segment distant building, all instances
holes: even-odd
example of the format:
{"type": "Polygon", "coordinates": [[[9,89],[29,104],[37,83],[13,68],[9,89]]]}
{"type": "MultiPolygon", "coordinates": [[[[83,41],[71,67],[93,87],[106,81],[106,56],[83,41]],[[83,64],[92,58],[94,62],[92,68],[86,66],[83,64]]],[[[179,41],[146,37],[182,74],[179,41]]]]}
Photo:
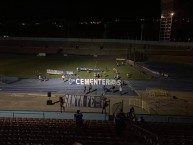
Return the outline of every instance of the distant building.
{"type": "Polygon", "coordinates": [[[191,0],[161,0],[161,12],[160,27],[159,40],[162,41],[193,41],[193,15],[192,17],[193,9],[193,1],[191,0]]]}

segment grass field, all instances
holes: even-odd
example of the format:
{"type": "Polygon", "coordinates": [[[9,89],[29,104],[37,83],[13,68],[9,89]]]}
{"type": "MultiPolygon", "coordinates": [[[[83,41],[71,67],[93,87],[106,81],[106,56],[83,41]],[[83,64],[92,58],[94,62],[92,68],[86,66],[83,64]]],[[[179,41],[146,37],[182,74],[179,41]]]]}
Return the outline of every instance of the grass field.
{"type": "MultiPolygon", "coordinates": [[[[41,75],[46,75],[46,70],[49,69],[72,71],[77,74],[82,78],[93,78],[95,73],[91,72],[90,73],[85,71],[77,72],[77,67],[96,68],[100,69],[101,70],[100,75],[102,75],[101,78],[107,78],[111,79],[115,77],[116,75],[117,74],[113,71],[113,67],[117,69],[120,75],[121,79],[125,80],[130,79],[136,79],[134,80],[143,79],[150,79],[151,77],[147,75],[140,72],[140,71],[129,65],[122,65],[118,67],[116,65],[116,60],[113,58],[96,58],[89,56],[65,56],[67,57],[61,56],[52,56],[40,57],[29,55],[13,55],[9,56],[1,56],[0,61],[0,75],[3,76],[8,76],[26,78],[35,78],[37,73],[37,72],[43,74],[41,75]],[[129,73],[129,77],[128,79],[127,73],[129,73]]],[[[59,75],[50,75],[47,77],[52,78],[62,77],[59,75]]]]}

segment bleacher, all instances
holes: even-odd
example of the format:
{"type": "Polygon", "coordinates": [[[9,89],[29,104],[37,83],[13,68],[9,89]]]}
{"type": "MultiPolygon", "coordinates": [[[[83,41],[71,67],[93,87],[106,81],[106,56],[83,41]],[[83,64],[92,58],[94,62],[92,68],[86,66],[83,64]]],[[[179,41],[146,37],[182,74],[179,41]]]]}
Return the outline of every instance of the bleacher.
{"type": "Polygon", "coordinates": [[[193,143],[193,133],[192,128],[193,130],[193,124],[187,123],[179,123],[153,122],[146,122],[142,123],[138,122],[135,122],[132,126],[132,130],[139,136],[143,137],[146,141],[153,145],[192,145],[193,143]]]}
{"type": "Polygon", "coordinates": [[[26,118],[22,118],[0,117],[0,144],[3,145],[73,145],[74,142],[79,142],[85,145],[148,145],[143,138],[135,135],[130,129],[129,124],[122,136],[118,135],[116,131],[115,125],[113,121],[101,120],[84,120],[84,127],[76,129],[73,119],[52,119],[26,118]]]}
{"type": "Polygon", "coordinates": [[[10,117],[0,117],[0,144],[3,145],[73,145],[74,142],[79,142],[85,145],[193,145],[193,124],[185,123],[180,123],[146,122],[128,122],[127,127],[123,134],[118,134],[116,130],[115,123],[109,120],[84,120],[84,128],[76,128],[75,123],[73,119],[65,119],[43,118],[22,118],[18,117],[14,118],[10,117]]]}

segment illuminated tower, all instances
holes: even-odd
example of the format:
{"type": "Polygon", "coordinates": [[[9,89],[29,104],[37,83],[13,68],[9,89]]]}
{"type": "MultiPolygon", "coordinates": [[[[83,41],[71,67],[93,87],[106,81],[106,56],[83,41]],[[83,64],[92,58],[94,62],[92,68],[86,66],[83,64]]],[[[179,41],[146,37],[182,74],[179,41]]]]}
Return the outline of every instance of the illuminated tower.
{"type": "Polygon", "coordinates": [[[161,12],[160,27],[159,40],[162,41],[170,41],[171,36],[172,22],[173,17],[174,13],[174,0],[161,0],[161,12]]]}
{"type": "Polygon", "coordinates": [[[162,41],[193,41],[193,0],[160,0],[161,4],[161,12],[160,27],[159,40],[162,41]]]}

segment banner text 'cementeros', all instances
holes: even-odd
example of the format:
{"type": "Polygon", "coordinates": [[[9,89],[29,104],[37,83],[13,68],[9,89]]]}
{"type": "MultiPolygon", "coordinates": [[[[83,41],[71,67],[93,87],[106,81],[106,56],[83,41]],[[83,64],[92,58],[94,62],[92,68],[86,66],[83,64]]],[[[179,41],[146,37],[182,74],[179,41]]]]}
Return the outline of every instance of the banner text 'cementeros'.
{"type": "Polygon", "coordinates": [[[81,85],[90,85],[88,84],[95,85],[115,85],[120,86],[121,84],[121,80],[109,79],[76,79],[70,78],[69,80],[69,84],[74,85],[72,84],[81,85]]]}

